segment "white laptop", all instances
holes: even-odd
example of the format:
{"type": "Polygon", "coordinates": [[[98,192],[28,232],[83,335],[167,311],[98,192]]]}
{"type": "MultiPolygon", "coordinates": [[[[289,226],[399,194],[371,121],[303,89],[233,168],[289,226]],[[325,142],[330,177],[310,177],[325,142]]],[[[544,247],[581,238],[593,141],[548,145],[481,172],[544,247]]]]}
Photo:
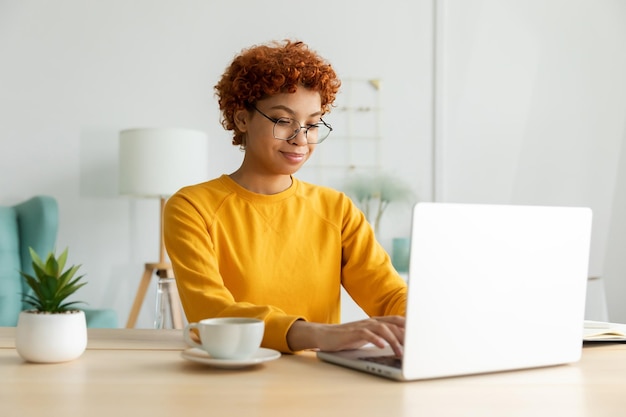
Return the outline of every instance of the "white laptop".
{"type": "Polygon", "coordinates": [[[589,257],[592,214],[589,208],[435,203],[418,203],[413,210],[409,272],[409,285],[403,359],[386,363],[387,359],[374,357],[391,355],[391,350],[372,347],[340,352],[317,352],[322,360],[389,378],[404,381],[539,367],[576,362],[581,358],[585,300],[589,257]]]}

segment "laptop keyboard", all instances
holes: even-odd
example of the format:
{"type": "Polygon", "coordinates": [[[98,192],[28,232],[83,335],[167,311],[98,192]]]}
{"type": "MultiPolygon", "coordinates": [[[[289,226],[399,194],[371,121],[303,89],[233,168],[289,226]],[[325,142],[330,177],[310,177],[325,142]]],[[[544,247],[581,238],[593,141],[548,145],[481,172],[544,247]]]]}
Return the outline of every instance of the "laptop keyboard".
{"type": "Polygon", "coordinates": [[[402,359],[397,357],[393,355],[387,356],[377,356],[361,357],[358,359],[362,360],[392,367],[400,369],[402,368],[402,359]]]}

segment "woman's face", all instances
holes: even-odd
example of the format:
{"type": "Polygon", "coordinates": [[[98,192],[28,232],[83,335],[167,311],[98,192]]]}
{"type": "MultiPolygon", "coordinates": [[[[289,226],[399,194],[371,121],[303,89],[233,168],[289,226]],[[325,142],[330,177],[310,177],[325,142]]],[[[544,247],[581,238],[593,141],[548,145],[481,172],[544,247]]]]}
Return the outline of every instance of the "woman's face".
{"type": "MultiPolygon", "coordinates": [[[[301,129],[292,140],[279,140],[275,138],[273,133],[274,123],[254,109],[240,111],[235,116],[238,128],[246,134],[244,165],[262,175],[290,175],[298,171],[309,158],[315,149],[316,144],[308,144],[305,135],[305,129],[301,129]]],[[[290,118],[295,120],[305,127],[319,122],[322,115],[320,93],[299,86],[295,93],[282,93],[256,102],[256,109],[273,119],[290,118]]]]}

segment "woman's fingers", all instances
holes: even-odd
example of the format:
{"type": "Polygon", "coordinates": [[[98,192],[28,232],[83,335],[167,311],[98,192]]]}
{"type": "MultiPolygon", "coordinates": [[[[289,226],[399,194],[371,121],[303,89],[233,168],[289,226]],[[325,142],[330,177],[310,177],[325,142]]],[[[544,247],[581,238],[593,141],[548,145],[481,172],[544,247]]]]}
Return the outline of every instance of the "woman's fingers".
{"type": "Polygon", "coordinates": [[[388,316],[384,317],[375,317],[359,321],[337,325],[330,325],[324,326],[320,342],[320,348],[324,350],[341,350],[354,349],[369,343],[381,348],[388,344],[391,348],[396,356],[401,356],[404,337],[404,318],[397,316],[388,316]]]}

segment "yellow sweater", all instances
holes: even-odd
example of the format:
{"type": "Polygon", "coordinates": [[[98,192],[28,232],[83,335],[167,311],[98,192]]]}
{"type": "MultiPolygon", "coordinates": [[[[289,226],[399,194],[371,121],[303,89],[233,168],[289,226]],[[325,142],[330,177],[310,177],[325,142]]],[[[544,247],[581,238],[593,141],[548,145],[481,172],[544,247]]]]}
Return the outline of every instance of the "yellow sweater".
{"type": "Polygon", "coordinates": [[[386,252],[378,243],[365,217],[346,195],[335,190],[302,182],[294,178],[292,187],[276,195],[261,195],[246,190],[224,174],[219,178],[182,189],[167,201],[164,217],[164,234],[167,251],[172,263],[184,310],[190,323],[215,316],[241,316],[262,318],[266,325],[263,346],[289,353],[286,335],[293,322],[299,319],[321,323],[340,323],[340,293],[341,285],[368,315],[405,315],[406,285],[394,269],[386,252]]]}

